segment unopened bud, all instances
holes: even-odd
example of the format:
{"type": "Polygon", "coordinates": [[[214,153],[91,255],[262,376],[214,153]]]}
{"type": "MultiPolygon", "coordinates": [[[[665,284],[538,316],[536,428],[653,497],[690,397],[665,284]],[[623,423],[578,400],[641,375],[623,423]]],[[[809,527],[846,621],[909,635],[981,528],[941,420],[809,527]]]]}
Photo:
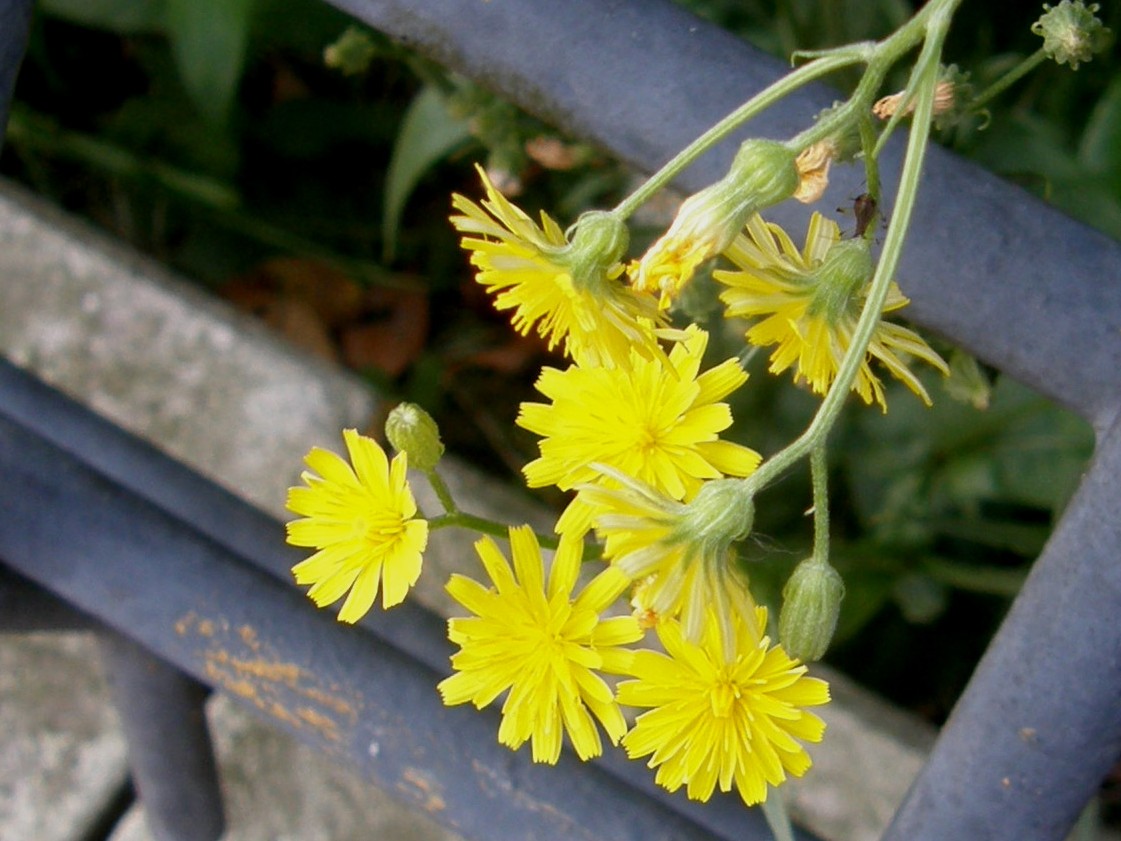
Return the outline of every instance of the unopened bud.
{"type": "Polygon", "coordinates": [[[1054,8],[1045,3],[1043,7],[1046,13],[1030,27],[1033,33],[1044,38],[1043,48],[1050,57],[1059,64],[1069,64],[1073,70],[1077,70],[1079,63],[1090,61],[1094,53],[1102,50],[1109,44],[1111,33],[1095,15],[1099,8],[1098,4],[1085,5],[1081,0],[1064,0],[1054,8]]]}
{"type": "Polygon", "coordinates": [[[809,558],[802,561],[794,571],[783,589],[783,605],[780,613],[779,626],[780,642],[789,655],[806,662],[820,659],[828,648],[834,634],[845,589],[840,574],[826,562],[809,558]]]}
{"type": "Polygon", "coordinates": [[[410,466],[425,472],[433,470],[444,453],[444,446],[441,441],[438,426],[429,414],[415,403],[401,403],[391,411],[386,421],[385,430],[388,440],[397,451],[406,453],[410,466]]]}

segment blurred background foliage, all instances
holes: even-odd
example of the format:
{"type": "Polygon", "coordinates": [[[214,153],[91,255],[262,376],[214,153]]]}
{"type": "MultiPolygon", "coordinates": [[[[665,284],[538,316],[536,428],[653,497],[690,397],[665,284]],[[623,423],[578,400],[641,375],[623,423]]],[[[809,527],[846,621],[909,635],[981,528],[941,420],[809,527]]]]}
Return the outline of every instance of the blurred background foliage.
{"type": "MultiPolygon", "coordinates": [[[[535,339],[516,338],[474,285],[447,221],[450,191],[477,195],[476,160],[532,213],[542,206],[567,223],[583,209],[615,200],[633,175],[603,155],[355,23],[318,0],[41,0],[11,119],[0,171],[82,215],[265,320],[307,349],[355,368],[388,396],[419,401],[439,417],[452,450],[512,480],[536,451],[532,437],[510,429],[520,400],[533,399],[532,384],[540,364],[558,364],[535,339]]],[[[832,453],[836,561],[848,586],[837,645],[828,658],[863,681],[936,721],[943,719],[1078,481],[1094,443],[1087,426],[1018,385],[956,354],[950,383],[929,382],[937,404],[930,410],[896,387],[889,394],[890,415],[853,405],[834,435],[832,453]]],[[[988,127],[970,126],[941,140],[1092,225],[1121,238],[1121,80],[1116,53],[1107,53],[1077,71],[1047,64],[993,103],[988,127]]],[[[906,0],[681,0],[682,4],[777,55],[883,35],[913,12],[906,0]]],[[[797,472],[766,492],[742,558],[759,592],[774,600],[786,575],[810,548],[809,477],[797,472]]],[[[981,88],[1040,44],[1029,28],[1041,11],[1035,4],[966,2],[956,19],[947,53],[981,88]]],[[[765,373],[762,353],[750,360],[752,382],[733,399],[739,438],[767,455],[800,432],[818,402],[765,373]]],[[[1101,12],[1115,33],[1121,29],[1118,3],[1101,12]]],[[[689,311],[711,314],[700,285],[689,311]]],[[[722,354],[734,354],[739,333],[726,331],[722,354]]]]}

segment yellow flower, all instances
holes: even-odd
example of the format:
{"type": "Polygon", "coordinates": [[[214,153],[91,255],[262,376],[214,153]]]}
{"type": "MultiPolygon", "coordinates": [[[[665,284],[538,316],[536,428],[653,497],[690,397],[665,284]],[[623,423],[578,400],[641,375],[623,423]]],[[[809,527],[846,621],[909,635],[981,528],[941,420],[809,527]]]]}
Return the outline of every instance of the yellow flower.
{"type": "Polygon", "coordinates": [[[478,168],[487,196],[480,205],[458,194],[453,196],[453,207],[463,215],[452,215],[451,224],[462,234],[461,246],[470,253],[479,283],[495,296],[495,307],[500,311],[513,310],[512,324],[523,336],[533,329],[546,339],[550,349],[562,343],[569,358],[592,365],[626,365],[632,349],[647,358],[660,354],[654,330],[665,323],[652,296],[633,290],[618,280],[624,269],[619,260],[626,246],[626,227],[609,213],[588,214],[578,222],[571,244],[556,222],[542,211],[540,226],[497,191],[483,170],[478,168]]]}
{"type": "Polygon", "coordinates": [[[320,607],[331,604],[349,592],[337,619],[352,624],[369,611],[381,586],[383,608],[399,604],[419,577],[429,529],[426,520],[414,518],[418,510],[406,479],[407,462],[404,454],[397,455],[390,464],[382,448],[373,440],[349,428],[343,434],[353,468],[337,454],[314,447],[304,459],[310,470],[300,476],[308,487],[289,488],[287,509],[304,517],[287,523],[287,541],[294,546],[317,548],[317,552],[292,568],[297,584],[312,584],[308,596],[320,607]]]}
{"type": "MultiPolygon", "coordinates": [[[[667,357],[645,360],[632,352],[628,366],[612,369],[575,365],[564,371],[544,368],[536,387],[552,404],[522,403],[517,424],[543,437],[539,445],[541,456],[523,469],[530,488],[555,485],[566,491],[582,483],[601,481],[602,474],[592,463],[609,466],[640,480],[676,500],[691,498],[706,479],[749,475],[761,461],[758,453],[744,446],[720,440],[718,435],[734,423],[728,405],[719,401],[744,383],[748,377],[734,358],[699,374],[709,334],[691,326],[667,357]]],[[[561,532],[575,515],[574,511],[562,523],[561,532]]]]}
{"type": "MultiPolygon", "coordinates": [[[[841,240],[838,225],[815,212],[811,218],[804,248],[799,251],[782,228],[755,215],[748,222],[745,236],[739,236],[725,254],[740,270],[714,272],[715,279],[729,287],[721,295],[728,317],[763,318],[746,332],[747,342],[760,347],[778,345],[771,356],[770,372],[781,373],[794,365],[794,382],[806,381],[815,393],[824,394],[837,374],[863,308],[873,268],[868,243],[862,238],[841,240]]],[[[928,393],[899,354],[915,356],[947,374],[947,364],[914,331],[882,320],[877,326],[852,387],[866,403],[876,402],[886,411],[883,385],[868,363],[874,357],[927,404],[931,403],[928,393]]],[[[893,282],[882,312],[899,310],[909,302],[893,282]]]]}
{"type": "Polygon", "coordinates": [[[804,708],[829,703],[828,684],[805,674],[807,669],[759,633],[766,624],[766,610],[758,607],[752,629],[739,619],[731,648],[724,641],[711,614],[700,643],[687,641],[676,622],[666,620],[656,627],[666,653],[644,650],[635,653],[630,673],[636,678],[619,684],[618,699],[623,705],[646,708],[622,742],[631,759],[652,754],[648,766],[657,767],[656,782],[672,792],[685,785],[690,799],[708,801],[717,785],[726,793],[734,787],[748,806],[765,801],[769,786],[778,786],[789,776],[801,777],[813,762],[800,742],[820,742],[826,724],[804,708]]]}
{"type": "Polygon", "coordinates": [[[603,557],[636,583],[631,604],[645,623],[680,616],[687,637],[698,640],[708,611],[713,609],[724,623],[722,631],[730,637],[732,614],[750,615],[756,606],[737,568],[731,544],[749,534],[754,516],[753,503],[738,492],[736,480],[707,481],[688,505],[672,499],[647,485],[609,468],[602,468],[615,486],[582,485],[579,499],[587,506],[598,537],[604,541],[603,557]]]}
{"type": "Polygon", "coordinates": [[[489,588],[463,575],[452,575],[447,591],[475,616],[449,619],[449,638],[461,648],[451,659],[457,673],[437,685],[447,706],[471,701],[480,709],[508,689],[498,741],[515,750],[530,739],[534,761],[555,764],[559,756],[563,732],[567,732],[579,758],[586,760],[602,753],[601,739],[592,717],[599,720],[612,744],[617,744],[627,727],[610,688],[596,672],[624,673],[633,653],[621,646],[639,640],[644,634],[630,615],[604,619],[600,615],[626,589],[627,579],[611,568],[591,580],[573,600],[571,594],[581,566],[582,542],[562,538],[546,583],[539,544],[529,526],[509,528],[514,570],[493,540],[484,536],[474,546],[494,586],[489,588]]]}

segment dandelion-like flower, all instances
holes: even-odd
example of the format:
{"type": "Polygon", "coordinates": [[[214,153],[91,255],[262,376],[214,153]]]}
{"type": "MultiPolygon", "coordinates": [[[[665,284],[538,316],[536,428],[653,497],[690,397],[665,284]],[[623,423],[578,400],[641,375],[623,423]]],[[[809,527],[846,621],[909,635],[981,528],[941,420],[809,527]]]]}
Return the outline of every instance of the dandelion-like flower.
{"type": "MultiPolygon", "coordinates": [[[[541,456],[523,469],[530,488],[555,485],[566,491],[582,483],[601,481],[602,473],[591,464],[605,465],[636,478],[676,500],[692,498],[706,479],[749,475],[761,461],[758,453],[744,446],[718,439],[719,434],[734,423],[729,406],[721,401],[746,381],[747,376],[734,357],[700,374],[700,368],[709,334],[691,326],[666,357],[645,359],[632,352],[628,366],[610,369],[576,364],[564,371],[544,368],[536,387],[552,404],[522,403],[517,424],[543,437],[539,444],[541,456]]],[[[561,532],[575,515],[571,512],[562,521],[561,532]]]]}
{"type": "MultiPolygon", "coordinates": [[[[770,372],[778,374],[794,366],[794,382],[806,381],[815,393],[824,394],[831,384],[848,349],[863,308],[873,268],[868,243],[862,238],[841,240],[838,224],[816,213],[811,218],[804,248],[800,252],[783,229],[754,215],[747,224],[746,235],[738,237],[725,254],[740,270],[714,272],[714,278],[728,287],[719,297],[727,304],[726,316],[761,319],[746,331],[747,342],[760,347],[777,346],[770,359],[770,372]]],[[[946,363],[918,334],[907,328],[881,320],[876,328],[852,387],[868,405],[875,401],[886,411],[884,388],[868,362],[875,358],[929,406],[930,395],[899,354],[913,356],[948,374],[946,363]]],[[[910,302],[893,282],[883,308],[883,313],[894,312],[910,302]]]]}
{"type": "Polygon", "coordinates": [[[479,283],[495,296],[494,303],[498,311],[513,310],[512,324],[523,335],[534,329],[546,340],[550,349],[561,343],[569,358],[595,365],[626,365],[632,349],[647,358],[660,354],[654,330],[665,323],[653,296],[627,287],[619,279],[624,270],[620,259],[626,247],[626,227],[609,213],[588,214],[578,222],[571,243],[555,221],[542,211],[540,227],[492,185],[485,172],[478,168],[487,196],[480,205],[461,195],[453,195],[453,207],[463,215],[452,215],[451,222],[462,235],[461,246],[470,253],[479,283]]]}
{"type": "Polygon", "coordinates": [[[556,764],[565,731],[581,760],[599,756],[603,746],[593,718],[599,721],[612,744],[617,744],[627,728],[611,689],[597,672],[624,674],[634,653],[622,646],[639,640],[644,634],[632,616],[601,618],[601,614],[627,588],[627,578],[610,567],[590,581],[575,598],[571,596],[581,565],[582,542],[562,538],[546,582],[539,544],[528,525],[509,529],[513,568],[493,540],[485,536],[474,545],[493,586],[488,587],[460,574],[452,575],[447,591],[475,616],[449,619],[449,638],[461,648],[451,659],[456,673],[437,686],[446,705],[472,702],[480,709],[508,690],[497,739],[514,750],[531,740],[533,761],[556,764]]]}
{"type": "Polygon", "coordinates": [[[300,475],[307,486],[289,488],[287,509],[303,517],[287,524],[287,542],[293,545],[318,549],[314,555],[292,567],[297,584],[312,585],[307,594],[320,608],[348,595],[337,618],[343,622],[354,623],[369,611],[381,587],[383,608],[399,604],[419,577],[429,529],[426,520],[415,518],[418,510],[406,479],[407,461],[403,452],[390,461],[378,443],[350,428],[342,434],[353,466],[333,452],[316,447],[304,458],[309,469],[300,475]]]}
{"type": "Polygon", "coordinates": [[[824,734],[825,722],[804,708],[828,704],[830,694],[826,682],[805,675],[807,670],[761,633],[766,624],[766,610],[760,607],[749,623],[736,618],[736,632],[730,646],[723,638],[715,616],[710,612],[701,641],[690,643],[674,620],[659,623],[656,631],[667,653],[644,650],[635,653],[630,673],[636,678],[619,684],[619,703],[645,709],[622,742],[630,758],[652,755],[648,767],[657,767],[656,782],[672,792],[685,785],[689,799],[708,801],[717,785],[725,792],[735,789],[748,806],[765,801],[769,786],[778,786],[790,776],[801,777],[813,762],[801,742],[819,742],[824,734]]]}
{"type": "Polygon", "coordinates": [[[631,604],[647,624],[680,615],[687,637],[699,639],[707,609],[715,610],[724,622],[722,630],[730,637],[730,623],[732,614],[750,615],[755,604],[739,571],[730,545],[750,533],[754,515],[753,502],[740,491],[738,480],[717,480],[706,482],[688,505],[672,499],[650,486],[604,466],[602,470],[613,480],[613,486],[582,485],[579,498],[588,507],[597,536],[604,541],[603,557],[636,583],[631,604]]]}

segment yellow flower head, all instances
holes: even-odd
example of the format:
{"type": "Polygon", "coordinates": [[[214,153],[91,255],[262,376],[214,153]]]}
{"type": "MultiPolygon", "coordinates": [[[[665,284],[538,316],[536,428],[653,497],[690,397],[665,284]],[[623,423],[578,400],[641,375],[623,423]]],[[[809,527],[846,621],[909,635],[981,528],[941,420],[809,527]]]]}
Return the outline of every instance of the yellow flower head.
{"type": "Polygon", "coordinates": [[[666,620],[656,627],[666,653],[644,650],[635,653],[630,673],[636,678],[619,684],[618,699],[623,705],[646,708],[622,742],[630,758],[652,755],[648,767],[657,767],[656,782],[672,792],[685,785],[690,799],[708,801],[717,785],[726,793],[734,786],[747,806],[765,801],[769,786],[778,786],[789,776],[801,777],[813,762],[800,742],[821,742],[825,723],[804,708],[829,703],[829,689],[825,681],[806,676],[806,669],[760,633],[766,624],[766,610],[759,607],[750,624],[737,618],[735,636],[730,646],[724,641],[715,617],[710,613],[701,641],[694,643],[685,638],[676,622],[666,620]]]}
{"type": "Polygon", "coordinates": [[[320,607],[331,604],[349,592],[337,619],[352,624],[369,611],[381,586],[383,608],[399,604],[419,577],[429,527],[424,519],[415,519],[417,508],[406,478],[407,461],[404,453],[395,456],[391,465],[381,447],[373,440],[349,428],[343,434],[353,468],[337,454],[314,447],[304,459],[310,469],[300,476],[307,486],[290,488],[286,508],[303,517],[287,524],[287,542],[293,545],[319,550],[292,568],[297,584],[312,584],[308,596],[320,607]]]}
{"type": "Polygon", "coordinates": [[[540,226],[496,190],[483,170],[478,168],[487,196],[480,205],[458,194],[453,196],[453,207],[463,215],[452,215],[451,222],[462,235],[461,246],[470,253],[480,283],[494,295],[497,310],[513,310],[512,324],[523,335],[534,329],[547,340],[550,349],[561,343],[569,358],[590,364],[608,366],[627,364],[632,348],[646,359],[660,354],[654,330],[665,322],[653,297],[630,288],[618,280],[624,269],[619,261],[626,247],[626,227],[609,213],[588,214],[578,222],[571,243],[555,221],[542,211],[540,226]]]}
{"type": "Polygon", "coordinates": [[[591,464],[607,465],[648,484],[675,500],[690,499],[706,479],[750,475],[761,459],[755,450],[719,439],[718,435],[734,422],[728,404],[719,401],[744,383],[748,377],[734,358],[699,374],[709,334],[692,326],[666,357],[645,360],[632,352],[628,366],[609,369],[576,364],[564,371],[544,368],[536,387],[552,404],[522,403],[517,424],[543,437],[539,445],[541,456],[523,468],[529,487],[556,485],[565,491],[583,483],[602,481],[602,473],[591,464]]]}
{"type": "MultiPolygon", "coordinates": [[[[770,372],[780,373],[793,366],[795,382],[806,381],[815,393],[824,394],[834,379],[847,350],[865,301],[873,264],[864,238],[841,240],[838,224],[816,213],[811,218],[804,248],[799,251],[782,228],[755,215],[748,222],[745,236],[739,236],[725,254],[740,269],[714,272],[714,278],[728,287],[720,296],[727,306],[726,317],[762,318],[746,331],[747,342],[760,347],[777,346],[771,357],[770,372]]],[[[876,402],[886,411],[883,385],[868,363],[874,357],[928,405],[931,399],[918,378],[910,371],[900,354],[915,356],[947,374],[947,364],[914,331],[882,320],[876,329],[852,387],[866,403],[876,402]]],[[[893,282],[882,312],[900,310],[908,301],[893,282]]]]}
{"type": "Polygon", "coordinates": [[[755,604],[736,568],[731,543],[749,534],[754,516],[753,503],[734,491],[735,480],[707,481],[688,505],[672,499],[645,484],[601,465],[615,486],[582,485],[579,498],[588,508],[597,536],[604,541],[603,557],[637,584],[631,603],[646,623],[680,615],[687,637],[699,639],[707,611],[714,609],[724,622],[722,629],[730,637],[730,619],[733,614],[749,615],[755,604]]]}
{"type": "Polygon", "coordinates": [[[524,526],[509,529],[514,570],[493,540],[484,536],[474,546],[494,586],[489,587],[456,573],[447,584],[448,592],[475,616],[449,619],[449,639],[461,647],[451,660],[456,673],[437,685],[446,705],[471,702],[480,709],[508,689],[498,741],[514,750],[531,740],[533,761],[555,764],[560,754],[563,732],[567,732],[579,758],[586,760],[602,753],[601,739],[592,717],[599,720],[612,744],[617,744],[627,728],[612,691],[597,672],[624,673],[634,653],[620,646],[639,640],[644,634],[630,615],[603,619],[600,614],[627,588],[627,579],[612,568],[601,573],[572,598],[581,562],[582,542],[562,539],[546,582],[540,548],[531,528],[524,526]]]}

